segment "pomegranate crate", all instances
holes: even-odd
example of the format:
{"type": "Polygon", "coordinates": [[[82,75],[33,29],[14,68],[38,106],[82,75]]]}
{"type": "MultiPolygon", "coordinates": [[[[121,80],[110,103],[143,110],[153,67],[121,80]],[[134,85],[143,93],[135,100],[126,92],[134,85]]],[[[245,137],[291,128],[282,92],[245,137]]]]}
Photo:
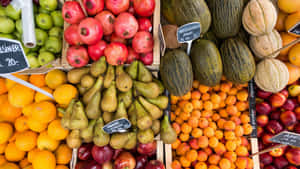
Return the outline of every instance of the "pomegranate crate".
{"type": "MultiPolygon", "coordinates": [[[[153,64],[146,67],[152,70],[157,70],[159,69],[160,59],[160,45],[159,34],[160,16],[160,0],[155,0],[156,4],[155,9],[153,15],[153,24],[152,22],[153,27],[153,31],[152,31],[154,43],[153,52],[153,64]]],[[[64,39],[63,41],[63,45],[62,56],[60,66],[67,70],[72,69],[72,66],[70,66],[67,60],[67,50],[69,46],[69,45],[64,39]]],[[[80,3],[85,14],[87,15],[87,14],[83,7],[82,0],[76,0],[80,3]]],[[[65,30],[69,25],[69,24],[65,22],[64,27],[65,30]]],[[[67,0],[65,1],[69,1],[71,0],[67,0]]]]}

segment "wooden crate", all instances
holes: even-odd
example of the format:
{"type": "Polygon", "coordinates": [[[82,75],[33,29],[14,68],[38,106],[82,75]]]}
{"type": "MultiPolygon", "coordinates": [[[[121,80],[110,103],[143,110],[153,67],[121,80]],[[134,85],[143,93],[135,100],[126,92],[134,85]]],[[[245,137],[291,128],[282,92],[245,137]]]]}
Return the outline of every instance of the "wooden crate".
{"type": "MultiPolygon", "coordinates": [[[[153,64],[146,67],[152,70],[157,70],[159,69],[160,59],[160,44],[159,35],[158,30],[159,32],[160,18],[160,0],[154,0],[156,1],[156,5],[153,16],[153,38],[154,42],[153,55],[153,64]]],[[[69,65],[66,55],[67,55],[67,50],[69,46],[69,45],[64,39],[63,41],[63,49],[62,54],[61,65],[64,69],[68,69],[66,70],[72,69],[72,66],[69,65]]],[[[86,15],[87,15],[82,3],[82,0],[78,0],[80,3],[86,15]]],[[[65,22],[64,29],[66,29],[69,25],[69,24],[65,22]]],[[[65,0],[68,1],[72,1],[70,0],[65,0]]]]}

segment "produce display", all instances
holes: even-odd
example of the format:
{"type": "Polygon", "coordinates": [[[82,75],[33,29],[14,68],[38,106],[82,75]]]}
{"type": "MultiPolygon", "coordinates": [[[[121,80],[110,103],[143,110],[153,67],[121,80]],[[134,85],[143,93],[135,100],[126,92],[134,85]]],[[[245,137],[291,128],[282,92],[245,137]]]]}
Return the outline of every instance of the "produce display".
{"type": "Polygon", "coordinates": [[[83,8],[78,1],[73,1],[65,2],[63,6],[62,14],[65,21],[71,25],[66,28],[64,35],[65,39],[70,46],[68,49],[66,56],[69,64],[74,67],[82,67],[88,64],[90,60],[95,61],[99,60],[100,57],[105,56],[108,63],[114,65],[130,64],[133,60],[141,60],[146,65],[152,65],[153,61],[153,50],[154,42],[152,32],[152,17],[155,7],[155,0],[135,0],[130,2],[129,0],[123,0],[116,2],[113,0],[82,0],[83,8]],[[86,16],[84,12],[85,10],[88,16],[86,16]]]}
{"type": "Polygon", "coordinates": [[[200,168],[219,168],[223,169],[228,168],[245,168],[249,169],[253,168],[253,164],[252,160],[249,156],[250,145],[246,136],[252,133],[252,127],[249,123],[250,119],[248,109],[248,96],[247,85],[235,85],[223,78],[219,85],[212,87],[210,87],[199,84],[199,81],[194,81],[192,90],[183,96],[181,97],[171,96],[172,109],[171,117],[172,125],[178,135],[177,139],[172,145],[174,160],[172,164],[172,169],[186,168],[193,167],[197,169],[200,168]]]}
{"type": "Polygon", "coordinates": [[[289,143],[298,138],[300,133],[300,34],[300,0],[294,0],[152,0],[33,0],[32,18],[35,23],[36,47],[28,48],[23,45],[23,35],[27,35],[21,17],[25,15],[31,5],[24,7],[23,1],[0,0],[0,35],[1,39],[0,48],[0,169],[298,169],[300,165],[300,148],[289,143]],[[11,50],[4,38],[20,41],[30,66],[29,71],[18,72],[22,67],[19,63],[22,52],[11,50]],[[34,90],[23,82],[12,82],[13,76],[31,84],[49,93],[54,97],[47,96],[34,90]],[[279,144],[273,139],[288,131],[294,134],[279,144]],[[197,21],[201,26],[195,27],[197,21]]]}
{"type": "MultiPolygon", "coordinates": [[[[62,38],[63,26],[64,24],[61,12],[58,7],[58,3],[51,3],[49,7],[45,3],[46,0],[41,0],[40,6],[34,5],[35,24],[36,28],[35,30],[36,38],[36,47],[32,48],[26,48],[24,45],[23,48],[31,68],[36,68],[44,65],[56,59],[57,58],[61,57],[62,45],[62,38]]],[[[6,7],[0,6],[0,24],[2,25],[0,31],[0,37],[18,40],[22,42],[22,36],[23,32],[22,28],[21,11],[22,10],[16,11],[11,4],[6,7]]]]}
{"type": "MultiPolygon", "coordinates": [[[[274,94],[260,90],[257,91],[257,101],[256,110],[258,114],[257,119],[258,128],[257,129],[259,141],[259,149],[261,150],[273,145],[275,144],[267,140],[280,132],[285,130],[297,133],[300,133],[300,126],[299,119],[300,121],[299,104],[299,84],[288,85],[284,90],[274,94]]],[[[300,152],[299,148],[286,146],[281,148],[277,148],[267,153],[260,155],[260,164],[261,168],[272,168],[273,165],[276,168],[287,168],[292,169],[297,167],[294,166],[300,166],[300,152]]]]}

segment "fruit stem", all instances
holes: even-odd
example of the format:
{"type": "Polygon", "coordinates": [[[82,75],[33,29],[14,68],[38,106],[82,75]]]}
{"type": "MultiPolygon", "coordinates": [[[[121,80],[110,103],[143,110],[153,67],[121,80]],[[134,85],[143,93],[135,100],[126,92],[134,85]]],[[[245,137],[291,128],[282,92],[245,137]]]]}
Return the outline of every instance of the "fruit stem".
{"type": "Polygon", "coordinates": [[[87,36],[89,33],[89,31],[85,28],[81,28],[81,34],[85,36],[87,36]]]}

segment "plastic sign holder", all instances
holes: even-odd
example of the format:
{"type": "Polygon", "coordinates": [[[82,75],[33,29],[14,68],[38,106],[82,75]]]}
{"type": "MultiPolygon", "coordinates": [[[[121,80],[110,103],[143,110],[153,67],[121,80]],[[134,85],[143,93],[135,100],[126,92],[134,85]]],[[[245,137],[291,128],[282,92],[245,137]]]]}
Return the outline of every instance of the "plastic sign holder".
{"type": "Polygon", "coordinates": [[[10,74],[13,73],[19,72],[21,71],[29,68],[29,64],[27,60],[21,44],[19,41],[4,38],[0,38],[0,76],[14,81],[25,86],[30,88],[47,96],[53,99],[55,98],[49,93],[27,82],[12,75],[10,74]]]}
{"type": "Polygon", "coordinates": [[[191,48],[192,46],[192,42],[200,37],[201,33],[201,24],[198,22],[194,22],[186,24],[178,28],[177,33],[177,39],[179,43],[186,43],[188,44],[187,51],[187,55],[190,55],[191,48]]]}
{"type": "Polygon", "coordinates": [[[118,119],[113,121],[109,123],[104,126],[103,127],[104,132],[108,133],[106,134],[120,133],[127,132],[127,128],[128,130],[131,126],[131,124],[129,120],[125,118],[120,118],[122,119],[118,119]]]}

